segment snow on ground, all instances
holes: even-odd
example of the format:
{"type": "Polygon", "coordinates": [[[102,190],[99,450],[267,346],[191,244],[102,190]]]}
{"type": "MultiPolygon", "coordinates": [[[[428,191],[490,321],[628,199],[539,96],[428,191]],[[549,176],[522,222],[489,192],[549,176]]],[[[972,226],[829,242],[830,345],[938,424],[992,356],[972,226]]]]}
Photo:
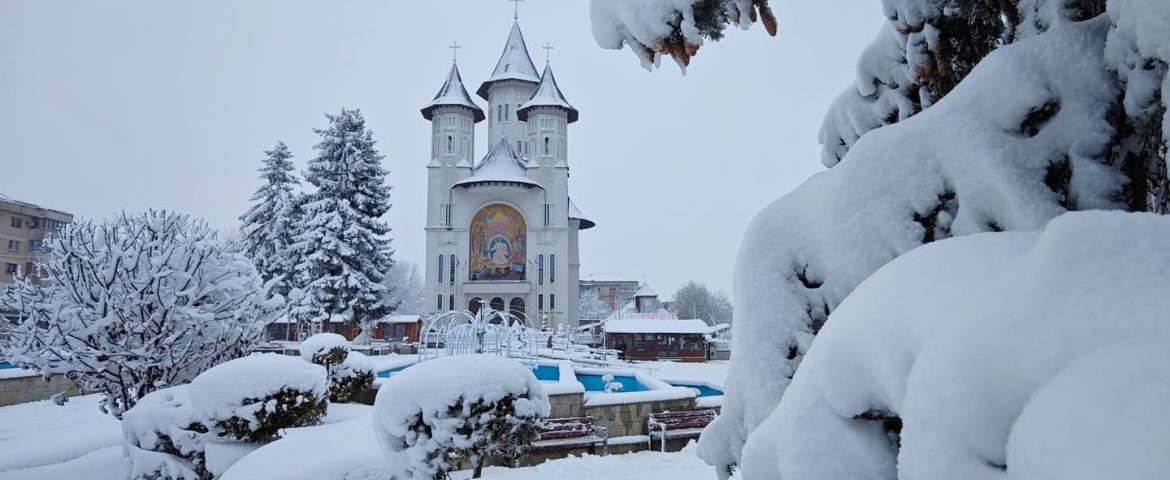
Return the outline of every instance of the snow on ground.
{"type": "Polygon", "coordinates": [[[99,411],[100,394],[72,398],[64,407],[47,400],[0,408],[0,477],[7,480],[15,478],[90,478],[99,480],[103,477],[88,474],[103,475],[108,471],[114,470],[111,479],[122,479],[125,470],[121,452],[122,434],[120,423],[113,417],[99,411]],[[84,475],[49,475],[68,471],[88,472],[84,475]]]}
{"type": "MultiPolygon", "coordinates": [[[[97,410],[101,395],[74,397],[64,407],[43,401],[0,408],[0,478],[7,480],[35,480],[84,478],[88,480],[125,480],[129,469],[122,453],[122,432],[118,420],[97,410]]],[[[383,461],[371,428],[370,407],[362,405],[331,405],[323,426],[288,429],[284,438],[258,450],[235,465],[225,478],[296,480],[294,473],[313,480],[384,478],[383,461]],[[317,455],[322,449],[330,449],[328,461],[317,455]],[[241,476],[235,469],[246,469],[250,476],[241,476]]],[[[650,452],[602,457],[591,456],[558,460],[534,467],[519,469],[488,468],[484,478],[508,480],[555,478],[562,480],[605,478],[616,480],[666,478],[674,480],[711,479],[711,471],[690,449],[683,452],[665,454],[650,452]]],[[[721,385],[728,362],[700,364],[665,362],[636,362],[629,365],[660,379],[702,381],[721,385]]],[[[381,370],[414,362],[418,357],[410,354],[370,357],[381,370]]],[[[454,479],[470,478],[470,472],[459,472],[454,479]]]]}

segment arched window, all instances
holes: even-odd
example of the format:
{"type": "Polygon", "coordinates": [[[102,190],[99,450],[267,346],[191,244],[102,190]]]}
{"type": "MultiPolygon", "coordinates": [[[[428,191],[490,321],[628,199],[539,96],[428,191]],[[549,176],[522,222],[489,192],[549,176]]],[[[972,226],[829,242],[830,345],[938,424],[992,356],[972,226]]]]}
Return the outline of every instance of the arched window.
{"type": "Polygon", "coordinates": [[[438,272],[437,283],[442,284],[444,277],[444,256],[439,254],[438,261],[438,272]]]}
{"type": "Polygon", "coordinates": [[[521,297],[516,297],[511,300],[509,307],[509,313],[514,316],[520,319],[526,318],[525,315],[525,302],[521,297]]]}
{"type": "Polygon", "coordinates": [[[516,149],[518,154],[522,154],[522,148],[521,150],[522,142],[519,140],[517,140],[517,142],[516,149]]]}
{"type": "Polygon", "coordinates": [[[453,151],[453,139],[451,135],[446,136],[446,153],[450,155],[453,151]]]}
{"type": "Polygon", "coordinates": [[[505,305],[504,300],[499,297],[494,297],[490,302],[490,306],[493,310],[500,311],[504,311],[505,305]]]}
{"type": "Polygon", "coordinates": [[[504,120],[506,121],[510,121],[510,112],[511,110],[510,105],[506,104],[504,106],[504,120]]]}
{"type": "Polygon", "coordinates": [[[449,261],[450,267],[449,282],[450,286],[455,284],[456,259],[454,254],[449,256],[450,263],[449,261]]]}
{"type": "Polygon", "coordinates": [[[498,104],[497,109],[497,121],[503,121],[503,106],[498,104]]]}
{"type": "Polygon", "coordinates": [[[550,271],[549,275],[550,283],[555,283],[556,265],[555,259],[555,255],[550,255],[550,271]]]}
{"type": "Polygon", "coordinates": [[[545,138],[544,136],[544,146],[543,151],[544,155],[549,155],[550,151],[550,138],[546,136],[545,138]]]}
{"type": "Polygon", "coordinates": [[[477,297],[470,300],[468,305],[468,309],[473,315],[479,312],[483,305],[483,299],[477,297]]]}
{"type": "Polygon", "coordinates": [[[544,255],[538,255],[538,283],[543,285],[544,281],[544,255]]]}

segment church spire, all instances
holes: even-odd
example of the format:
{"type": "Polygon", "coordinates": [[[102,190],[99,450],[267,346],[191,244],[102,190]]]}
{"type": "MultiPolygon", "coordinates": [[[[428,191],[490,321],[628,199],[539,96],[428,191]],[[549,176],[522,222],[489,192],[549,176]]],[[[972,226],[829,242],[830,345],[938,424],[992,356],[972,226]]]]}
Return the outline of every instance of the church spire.
{"type": "Polygon", "coordinates": [[[506,80],[517,80],[534,84],[539,82],[540,78],[537,74],[536,68],[529,55],[518,21],[514,20],[507,42],[494,70],[489,78],[478,88],[476,93],[485,100],[489,99],[488,91],[493,83],[506,80]]]}
{"type": "Polygon", "coordinates": [[[517,118],[522,121],[527,121],[528,114],[532,108],[544,106],[562,109],[566,112],[568,123],[576,122],[578,118],[578,111],[567,101],[556,82],[550,64],[546,63],[540,82],[532,97],[517,110],[517,118]]]}
{"type": "Polygon", "coordinates": [[[474,118],[474,123],[486,119],[483,111],[472,99],[465,88],[456,64],[453,62],[450,72],[446,80],[431,102],[420,111],[426,120],[432,120],[434,110],[439,107],[448,106],[464,107],[471,110],[474,118]]]}

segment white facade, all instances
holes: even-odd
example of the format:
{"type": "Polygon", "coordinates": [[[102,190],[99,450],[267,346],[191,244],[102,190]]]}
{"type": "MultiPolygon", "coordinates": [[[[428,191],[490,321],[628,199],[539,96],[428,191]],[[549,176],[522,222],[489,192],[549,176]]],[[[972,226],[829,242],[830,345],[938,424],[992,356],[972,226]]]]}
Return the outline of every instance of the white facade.
{"type": "Polygon", "coordinates": [[[504,51],[493,73],[476,92],[489,102],[486,112],[480,109],[467,93],[456,66],[430,105],[422,109],[423,116],[432,122],[431,155],[428,167],[427,255],[426,262],[427,313],[476,308],[475,301],[526,315],[536,326],[578,325],[578,231],[594,226],[569,200],[568,126],[577,119],[578,112],[563,97],[548,66],[538,75],[527,51],[519,26],[514,23],[504,51]],[[474,153],[475,125],[487,119],[490,151],[477,162],[474,153]]]}

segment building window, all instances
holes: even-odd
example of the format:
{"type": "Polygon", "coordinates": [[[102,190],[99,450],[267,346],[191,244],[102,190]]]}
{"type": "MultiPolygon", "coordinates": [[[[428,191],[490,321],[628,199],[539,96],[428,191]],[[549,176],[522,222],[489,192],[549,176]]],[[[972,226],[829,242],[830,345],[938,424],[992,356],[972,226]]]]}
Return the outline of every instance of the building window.
{"type": "Polygon", "coordinates": [[[503,311],[505,307],[505,304],[503,299],[499,297],[494,297],[490,302],[490,306],[492,310],[503,311]]]}
{"type": "Polygon", "coordinates": [[[547,227],[551,225],[551,218],[552,204],[543,204],[543,225],[547,227]]]}
{"type": "Polygon", "coordinates": [[[14,228],[21,228],[22,224],[22,219],[19,217],[15,216],[11,217],[11,226],[14,228]]]}
{"type": "Polygon", "coordinates": [[[14,251],[16,252],[20,251],[20,241],[14,240],[9,240],[8,243],[8,248],[10,251],[14,251]]]}
{"type": "Polygon", "coordinates": [[[446,153],[449,154],[453,153],[453,139],[451,135],[446,136],[446,153]]]}
{"type": "Polygon", "coordinates": [[[440,294],[436,296],[437,301],[436,304],[436,310],[442,310],[443,302],[443,298],[441,294],[440,294]]]}
{"type": "Polygon", "coordinates": [[[544,255],[538,255],[538,284],[544,284],[544,255]]]}
{"type": "Polygon", "coordinates": [[[523,144],[524,148],[524,154],[527,155],[529,154],[529,144],[528,142],[524,142],[523,144]]]}
{"type": "Polygon", "coordinates": [[[516,150],[518,154],[522,154],[522,142],[519,140],[517,140],[516,150]]]}
{"type": "Polygon", "coordinates": [[[555,259],[555,255],[550,255],[550,271],[549,275],[550,283],[555,283],[556,264],[555,259]]]}
{"type": "Polygon", "coordinates": [[[30,240],[29,244],[29,248],[30,252],[45,252],[46,250],[44,246],[44,240],[30,240]]]}
{"type": "Polygon", "coordinates": [[[5,273],[12,275],[17,275],[19,268],[18,264],[8,263],[5,266],[5,273]]]}
{"type": "Polygon", "coordinates": [[[555,294],[549,294],[549,308],[550,310],[554,310],[556,309],[555,302],[555,294]]]}
{"type": "Polygon", "coordinates": [[[543,154],[545,155],[549,155],[550,151],[550,140],[548,136],[544,137],[544,143],[543,154]]]}
{"type": "Polygon", "coordinates": [[[449,258],[449,284],[454,286],[455,282],[456,259],[453,253],[449,258]]]}
{"type": "Polygon", "coordinates": [[[503,121],[503,106],[498,104],[497,109],[497,119],[498,123],[503,121]]]}
{"type": "Polygon", "coordinates": [[[449,305],[448,310],[454,310],[454,295],[450,293],[449,298],[449,305]]]}
{"type": "Polygon", "coordinates": [[[506,104],[504,106],[504,120],[506,121],[510,121],[510,114],[511,108],[510,110],[510,105],[506,104]]]}
{"type": "Polygon", "coordinates": [[[478,313],[481,308],[483,304],[483,300],[477,297],[472,299],[469,301],[468,310],[474,315],[478,313]]]}
{"type": "Polygon", "coordinates": [[[538,297],[538,310],[544,310],[544,294],[540,294],[538,297]]]}
{"type": "Polygon", "coordinates": [[[439,254],[438,259],[438,271],[437,284],[442,284],[443,283],[445,267],[444,269],[444,256],[439,254]]]}

